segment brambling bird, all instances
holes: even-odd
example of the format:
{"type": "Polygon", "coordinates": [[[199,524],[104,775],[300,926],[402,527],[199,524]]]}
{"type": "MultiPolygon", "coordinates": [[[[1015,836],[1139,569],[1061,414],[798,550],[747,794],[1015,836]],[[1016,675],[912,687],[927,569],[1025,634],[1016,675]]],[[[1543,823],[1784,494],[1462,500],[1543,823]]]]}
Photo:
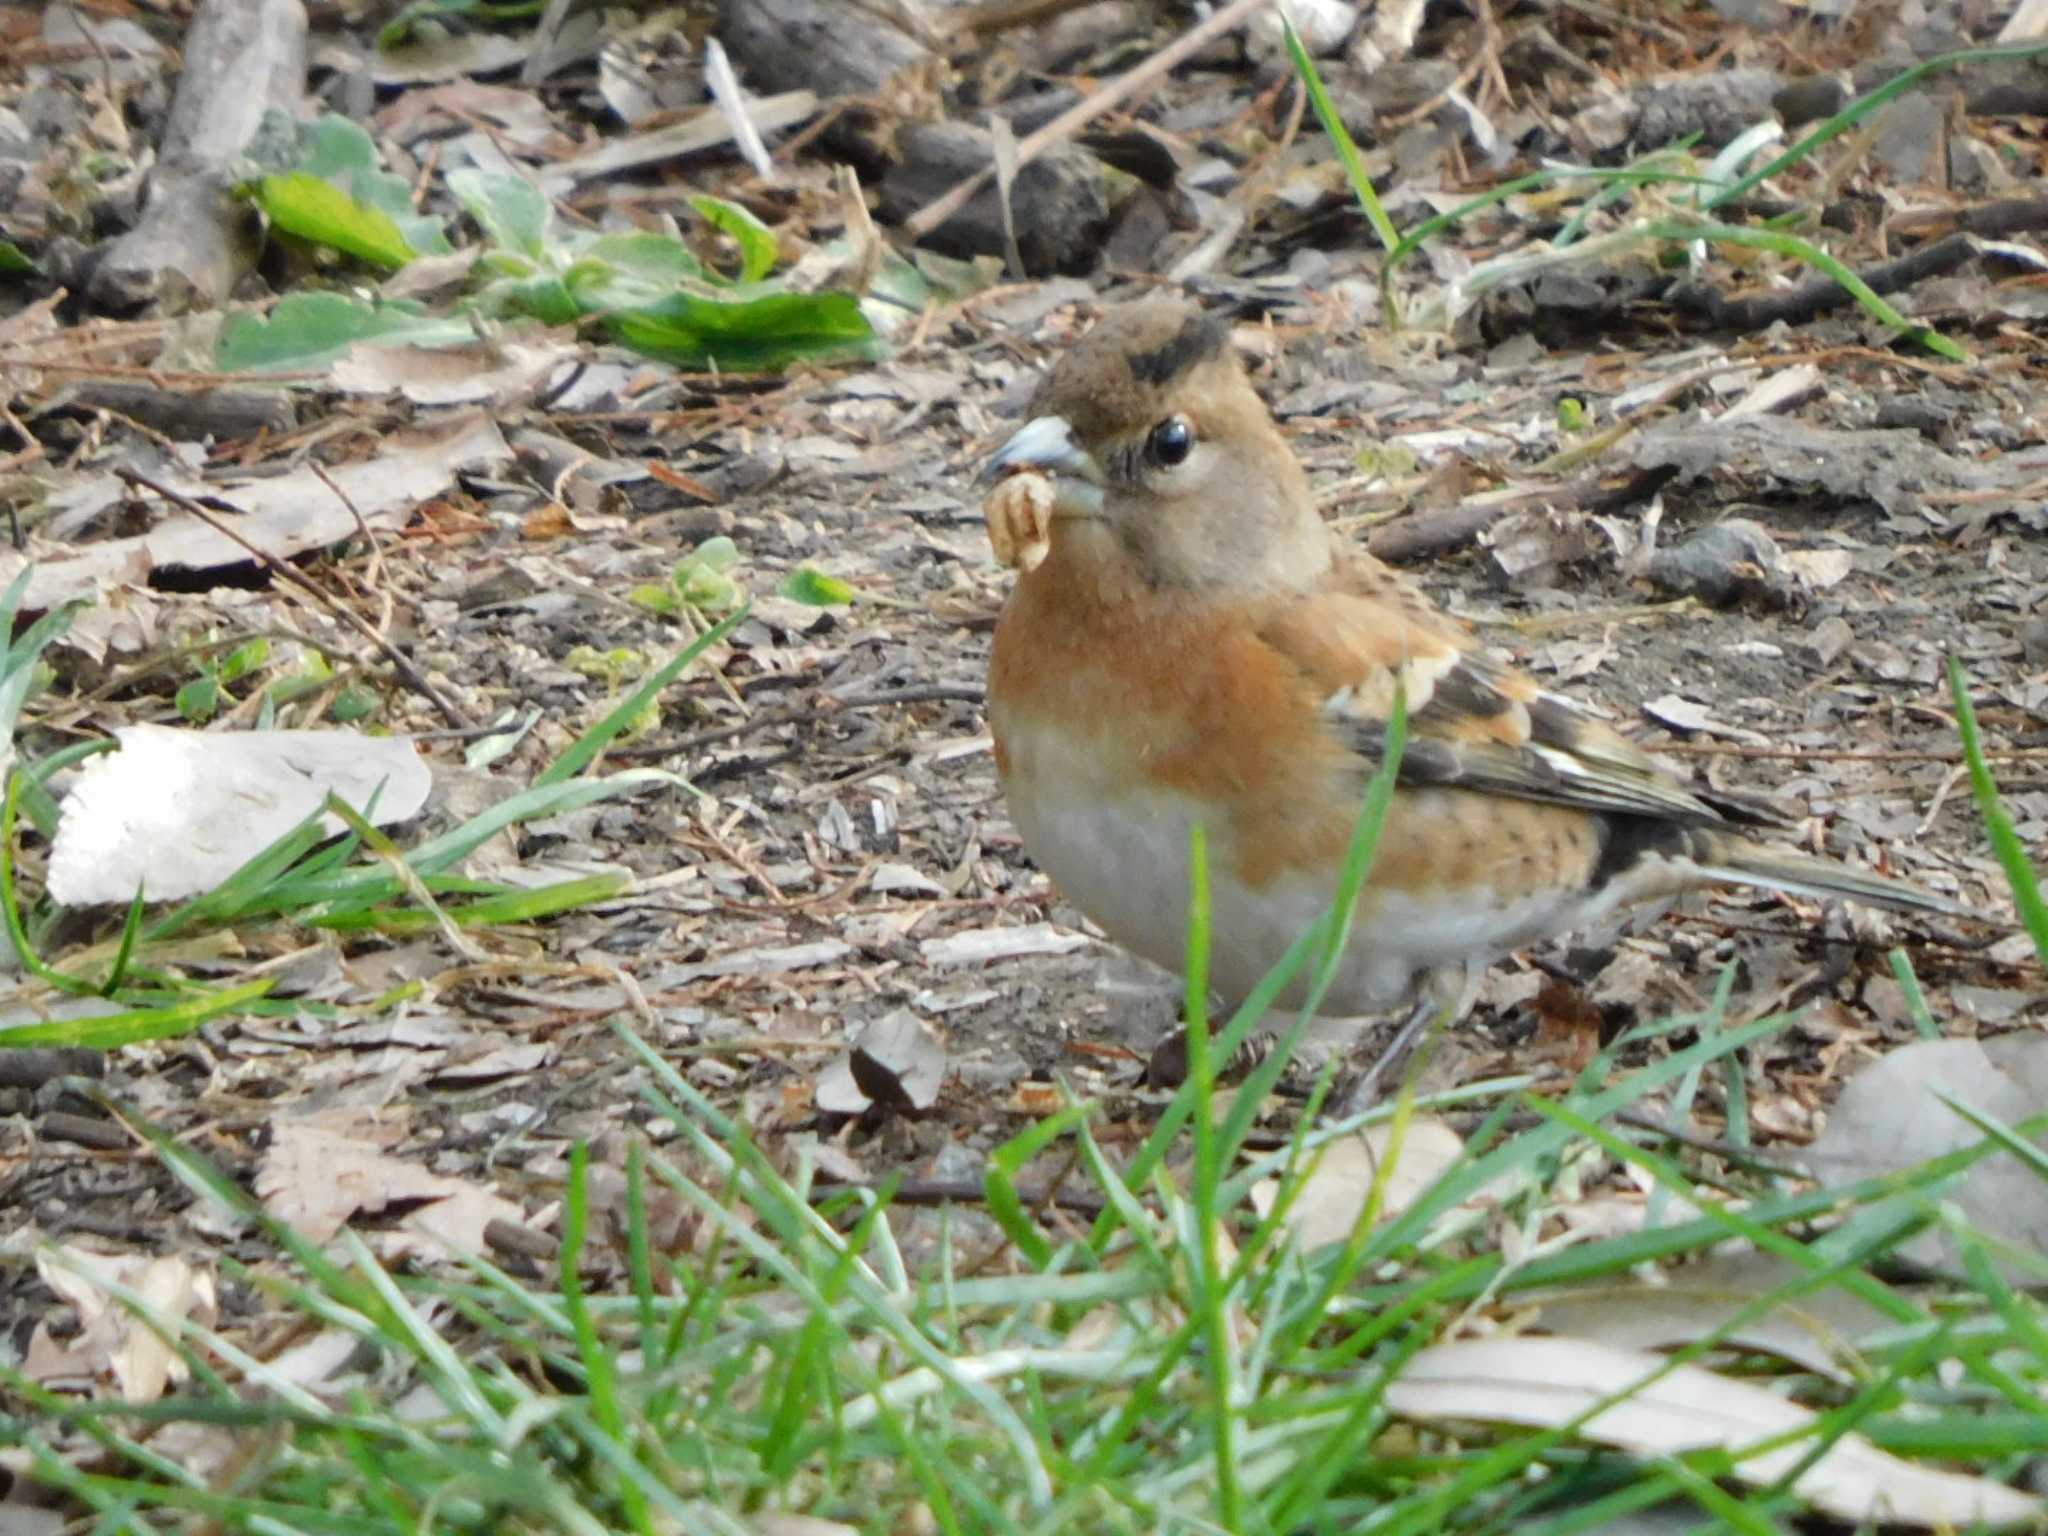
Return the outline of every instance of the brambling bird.
{"type": "Polygon", "coordinates": [[[1304,473],[1229,346],[1227,326],[1174,299],[1149,299],[1113,311],[1058,359],[1036,393],[1027,421],[991,460],[990,535],[998,556],[1020,570],[994,636],[988,709],[999,776],[1024,847],[1067,897],[1119,944],[1160,965],[1181,969],[1187,936],[1191,825],[1207,826],[1214,987],[1240,1000],[1330,905],[1398,687],[1405,691],[1408,737],[1393,800],[1325,1013],[1363,1016],[1416,1000],[1465,1011],[1487,964],[1532,943],[1588,924],[1625,905],[1724,882],[1925,912],[1961,910],[1936,894],[1836,862],[1757,844],[1628,741],[1486,653],[1408,579],[1334,538],[1319,516],[1304,473]]]}

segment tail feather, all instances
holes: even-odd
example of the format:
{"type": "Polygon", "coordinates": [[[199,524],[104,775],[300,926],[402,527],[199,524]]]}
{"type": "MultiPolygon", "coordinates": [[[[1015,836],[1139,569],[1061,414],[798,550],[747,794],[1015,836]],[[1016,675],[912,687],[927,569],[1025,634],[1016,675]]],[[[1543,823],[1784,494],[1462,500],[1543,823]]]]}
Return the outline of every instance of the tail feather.
{"type": "Polygon", "coordinates": [[[1709,832],[1693,834],[1692,858],[1700,875],[1707,879],[1815,898],[1843,897],[1898,911],[1970,916],[1970,908],[1912,883],[1861,870],[1841,862],[1751,843],[1745,840],[1709,832]]]}

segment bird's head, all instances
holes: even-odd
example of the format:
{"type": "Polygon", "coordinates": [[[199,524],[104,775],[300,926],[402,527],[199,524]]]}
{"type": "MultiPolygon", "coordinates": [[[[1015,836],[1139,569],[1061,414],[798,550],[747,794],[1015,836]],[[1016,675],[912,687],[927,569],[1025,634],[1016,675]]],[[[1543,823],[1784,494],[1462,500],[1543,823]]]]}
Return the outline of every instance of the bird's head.
{"type": "Polygon", "coordinates": [[[1115,308],[1055,363],[1033,398],[1028,420],[993,457],[986,471],[991,477],[1028,470],[1047,478],[1053,489],[1051,540],[1084,554],[1131,559],[1145,580],[1163,588],[1302,588],[1328,569],[1332,551],[1300,467],[1250,383],[1229,341],[1229,325],[1179,300],[1162,296],[1115,308]]]}

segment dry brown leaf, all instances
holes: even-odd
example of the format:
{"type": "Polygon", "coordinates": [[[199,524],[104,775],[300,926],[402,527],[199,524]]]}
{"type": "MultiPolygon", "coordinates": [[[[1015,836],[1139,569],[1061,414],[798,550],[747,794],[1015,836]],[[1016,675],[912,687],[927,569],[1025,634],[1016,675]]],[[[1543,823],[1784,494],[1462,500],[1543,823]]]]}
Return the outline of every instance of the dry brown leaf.
{"type": "MultiPolygon", "coordinates": [[[[1762,1387],[1649,1354],[1578,1339],[1522,1336],[1458,1342],[1422,1350],[1387,1389],[1385,1401],[1396,1412],[1412,1418],[1508,1422],[1552,1429],[1573,1423],[1610,1397],[1627,1395],[1577,1424],[1578,1436],[1651,1460],[1709,1448],[1739,1453],[1753,1444],[1784,1442],[1735,1461],[1733,1474],[1753,1486],[1769,1486],[1801,1465],[1813,1451],[1813,1440],[1800,1432],[1819,1423],[1815,1413],[1762,1387]]],[[[1837,1439],[1792,1481],[1793,1492],[1842,1520],[1931,1526],[2007,1525],[2040,1520],[2045,1509],[2040,1500],[2000,1484],[1914,1465],[1887,1454],[1857,1434],[1837,1439]]]]}
{"type": "Polygon", "coordinates": [[[76,1310],[81,1326],[78,1334],[60,1346],[49,1333],[47,1320],[38,1325],[22,1368],[35,1381],[110,1377],[119,1396],[130,1403],[155,1402],[172,1383],[185,1381],[190,1370],[164,1337],[114,1296],[116,1288],[133,1292],[147,1308],[173,1325],[188,1321],[209,1328],[219,1316],[214,1273],[174,1255],[106,1254],[66,1245],[37,1254],[38,1274],[54,1293],[76,1310]]]}
{"type": "MultiPolygon", "coordinates": [[[[1306,1251],[1349,1239],[1393,1145],[1394,1127],[1381,1122],[1356,1135],[1341,1137],[1325,1145],[1285,1218],[1306,1251]]],[[[1448,1124],[1431,1116],[1417,1116],[1408,1123],[1394,1164],[1385,1177],[1379,1219],[1383,1221],[1405,1210],[1463,1155],[1464,1143],[1448,1124]]],[[[1271,1212],[1279,1196],[1279,1180],[1265,1179],[1252,1186],[1252,1201],[1262,1217],[1271,1212]]]]}

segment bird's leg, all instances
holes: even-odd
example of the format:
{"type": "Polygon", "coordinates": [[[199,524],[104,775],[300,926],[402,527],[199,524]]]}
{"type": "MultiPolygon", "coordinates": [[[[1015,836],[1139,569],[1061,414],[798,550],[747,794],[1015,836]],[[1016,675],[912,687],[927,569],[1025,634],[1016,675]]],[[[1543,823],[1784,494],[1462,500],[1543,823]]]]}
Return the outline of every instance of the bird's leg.
{"type": "MultiPolygon", "coordinates": [[[[1287,1079],[1294,1082],[1313,1081],[1332,1057],[1345,1053],[1355,1043],[1363,1024],[1356,1016],[1313,1015],[1298,1041],[1286,1070],[1287,1079]]],[[[1280,1045],[1291,1027],[1284,1017],[1274,1022],[1271,1016],[1255,1027],[1228,1060],[1218,1064],[1218,1078],[1233,1081],[1246,1076],[1280,1045]]],[[[1187,1067],[1187,1030],[1183,1026],[1162,1040],[1151,1056],[1147,1071],[1147,1083],[1156,1088],[1177,1088],[1185,1079],[1187,1067]]]]}
{"type": "Polygon", "coordinates": [[[1363,1113],[1377,1101],[1379,1084],[1390,1071],[1403,1062],[1427,1028],[1434,1024],[1455,1025],[1468,1014],[1484,981],[1485,967],[1468,961],[1431,976],[1415,1006],[1391,1042],[1372,1063],[1336,1096],[1330,1117],[1343,1121],[1363,1113]],[[1454,975],[1457,983],[1455,992],[1448,985],[1454,975]]]}

